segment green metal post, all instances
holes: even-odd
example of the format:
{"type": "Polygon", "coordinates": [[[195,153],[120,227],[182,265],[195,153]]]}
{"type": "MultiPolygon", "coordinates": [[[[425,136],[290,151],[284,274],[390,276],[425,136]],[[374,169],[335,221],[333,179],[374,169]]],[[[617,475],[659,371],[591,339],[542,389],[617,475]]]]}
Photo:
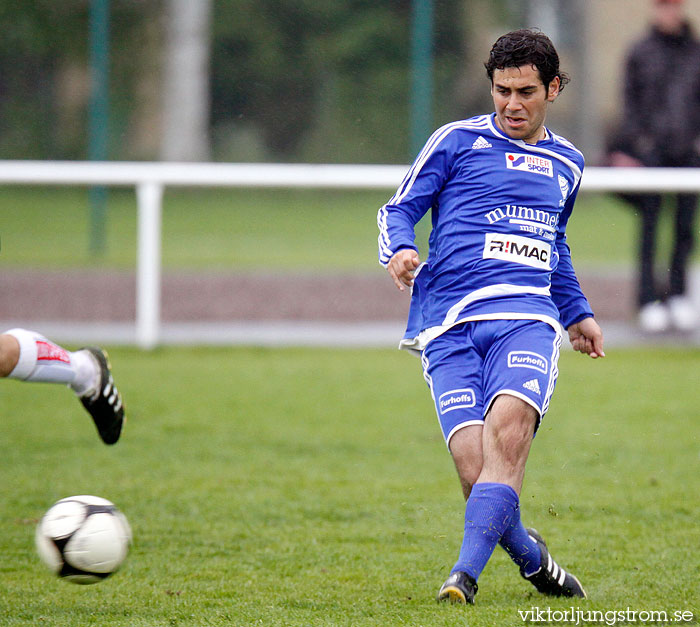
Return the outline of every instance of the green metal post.
{"type": "MultiPolygon", "coordinates": [[[[94,161],[102,161],[107,160],[109,108],[109,0],[91,0],[89,27],[91,80],[91,100],[90,98],[88,132],[89,136],[88,159],[94,161]]],[[[105,249],[105,232],[107,189],[103,186],[94,186],[89,189],[90,217],[90,239],[89,246],[91,254],[102,254],[105,249]]]]}
{"type": "Polygon", "coordinates": [[[432,109],[433,91],[433,17],[434,11],[433,0],[413,0],[412,19],[411,64],[411,94],[410,103],[411,109],[410,122],[411,126],[410,139],[411,158],[415,157],[422,147],[433,129],[433,113],[432,109]]]}

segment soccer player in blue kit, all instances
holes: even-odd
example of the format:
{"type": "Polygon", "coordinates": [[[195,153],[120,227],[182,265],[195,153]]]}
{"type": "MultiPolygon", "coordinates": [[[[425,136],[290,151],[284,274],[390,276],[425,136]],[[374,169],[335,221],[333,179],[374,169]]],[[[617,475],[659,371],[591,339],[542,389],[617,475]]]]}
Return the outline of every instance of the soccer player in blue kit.
{"type": "Polygon", "coordinates": [[[457,561],[438,594],[438,600],[473,604],[478,578],[498,543],[503,547],[519,568],[521,575],[542,593],[555,596],[586,597],[579,580],[554,562],[542,537],[533,529],[526,529],[520,519],[519,496],[532,439],[548,407],[558,374],[557,365],[564,326],[574,349],[595,358],[604,357],[603,336],[575,275],[565,232],[579,188],[584,161],[582,154],[569,142],[544,126],[547,109],[569,80],[560,70],[558,54],[549,38],[537,30],[516,30],[497,39],[485,65],[496,112],[446,124],[430,137],[393,197],[378,212],[380,259],[400,291],[411,287],[411,301],[406,332],[399,346],[418,352],[446,442],[455,464],[466,501],[464,537],[457,561]],[[432,219],[428,258],[422,264],[415,243],[414,226],[429,209],[432,219]]]}

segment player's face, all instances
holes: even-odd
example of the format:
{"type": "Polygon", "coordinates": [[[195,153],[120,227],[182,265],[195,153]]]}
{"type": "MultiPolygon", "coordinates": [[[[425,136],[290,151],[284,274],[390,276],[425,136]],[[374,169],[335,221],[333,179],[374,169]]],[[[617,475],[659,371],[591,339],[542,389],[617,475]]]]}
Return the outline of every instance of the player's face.
{"type": "Polygon", "coordinates": [[[544,138],[544,127],[547,105],[555,99],[559,92],[560,79],[556,76],[546,89],[534,64],[517,67],[508,67],[494,71],[491,91],[495,108],[497,126],[510,137],[530,143],[535,143],[544,138]]]}

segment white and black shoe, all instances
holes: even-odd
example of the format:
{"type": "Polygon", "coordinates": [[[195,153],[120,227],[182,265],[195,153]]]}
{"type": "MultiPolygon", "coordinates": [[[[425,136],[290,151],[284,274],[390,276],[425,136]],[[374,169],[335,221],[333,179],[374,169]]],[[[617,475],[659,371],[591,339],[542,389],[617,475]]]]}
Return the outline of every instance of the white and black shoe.
{"type": "Polygon", "coordinates": [[[541,535],[535,529],[527,528],[528,535],[539,545],[541,560],[540,569],[527,577],[521,569],[521,576],[534,585],[539,592],[550,596],[587,598],[586,592],[577,578],[563,569],[553,560],[541,535]]]}
{"type": "Polygon", "coordinates": [[[106,352],[98,347],[85,347],[81,350],[87,350],[95,358],[100,370],[99,384],[98,388],[80,397],[81,402],[92,417],[102,440],[106,444],[113,444],[117,442],[120,436],[125,419],[123,403],[112,376],[110,363],[106,352]]]}

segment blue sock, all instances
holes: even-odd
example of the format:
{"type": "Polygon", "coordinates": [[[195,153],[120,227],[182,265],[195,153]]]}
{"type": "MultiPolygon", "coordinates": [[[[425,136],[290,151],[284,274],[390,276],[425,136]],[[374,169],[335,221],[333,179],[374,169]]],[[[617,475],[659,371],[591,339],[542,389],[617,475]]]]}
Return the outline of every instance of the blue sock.
{"type": "Polygon", "coordinates": [[[541,564],[541,557],[539,547],[535,541],[529,536],[521,521],[519,502],[511,519],[510,524],[501,537],[499,542],[511,558],[520,568],[523,573],[528,576],[532,574],[538,570],[541,564]]]}
{"type": "Polygon", "coordinates": [[[465,572],[477,580],[503,534],[509,526],[512,517],[518,505],[518,497],[515,491],[508,485],[497,483],[477,483],[473,488],[466,505],[465,514],[465,527],[463,543],[457,562],[453,568],[452,573],[459,571],[465,572]]]}

